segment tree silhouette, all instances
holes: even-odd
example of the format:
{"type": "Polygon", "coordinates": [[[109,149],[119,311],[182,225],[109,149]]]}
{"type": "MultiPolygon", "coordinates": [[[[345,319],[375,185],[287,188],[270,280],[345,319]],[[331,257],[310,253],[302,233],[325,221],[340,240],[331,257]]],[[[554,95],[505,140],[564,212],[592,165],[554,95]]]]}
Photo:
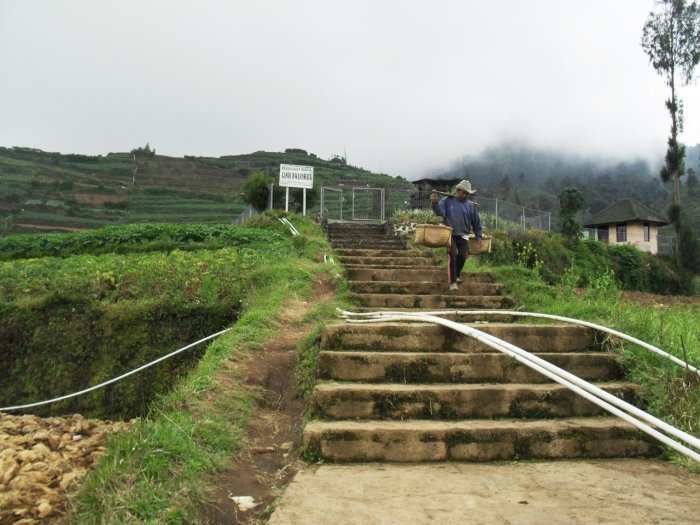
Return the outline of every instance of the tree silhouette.
{"type": "Polygon", "coordinates": [[[562,233],[566,243],[570,246],[574,246],[578,243],[582,229],[582,225],[577,215],[584,208],[584,197],[580,190],[576,188],[567,188],[559,195],[560,209],[560,217],[562,233]]]}
{"type": "Polygon", "coordinates": [[[683,109],[682,102],[677,92],[677,87],[688,84],[692,80],[694,68],[700,60],[700,9],[694,0],[690,5],[684,0],[658,0],[659,12],[651,12],[643,28],[642,39],[642,47],[647,54],[653,67],[664,79],[671,91],[671,96],[665,103],[670,114],[672,122],[665,163],[659,174],[663,182],[673,181],[674,189],[674,209],[668,214],[679,218],[674,222],[676,263],[682,267],[681,245],[680,200],[680,177],[684,171],[685,146],[678,142],[678,134],[683,130],[683,109]]]}

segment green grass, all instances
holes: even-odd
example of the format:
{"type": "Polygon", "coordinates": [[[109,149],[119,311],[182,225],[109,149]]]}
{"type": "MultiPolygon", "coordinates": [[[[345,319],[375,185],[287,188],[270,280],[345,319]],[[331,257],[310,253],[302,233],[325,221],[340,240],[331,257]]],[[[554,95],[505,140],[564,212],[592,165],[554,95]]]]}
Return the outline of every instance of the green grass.
{"type": "MultiPolygon", "coordinates": [[[[291,249],[286,256],[273,257],[250,276],[247,282],[249,292],[243,302],[243,313],[232,329],[210,345],[196,367],[169,393],[154,403],[147,417],[136,422],[134,429],[110,439],[107,455],[89,476],[82,492],[73,502],[74,510],[73,522],[91,524],[118,523],[192,523],[197,521],[197,512],[210,488],[211,475],[227,465],[235,453],[245,447],[245,429],[253,414],[257,392],[244,387],[240,360],[255,349],[266,339],[278,333],[283,304],[291,297],[310,298],[314,275],[333,271],[333,267],[320,263],[319,250],[329,250],[320,228],[308,221],[292,217],[292,221],[307,239],[301,255],[291,249]]],[[[301,323],[324,323],[335,312],[334,307],[320,304],[301,323]]],[[[276,228],[276,217],[258,218],[258,228],[276,228]]]]}
{"type": "Polygon", "coordinates": [[[289,246],[293,241],[285,226],[276,221],[264,229],[255,229],[238,227],[227,224],[170,224],[166,223],[146,224],[132,224],[106,227],[77,233],[24,235],[25,234],[0,237],[0,260],[6,260],[48,257],[67,257],[89,254],[95,255],[111,253],[124,253],[171,250],[178,249],[191,251],[199,249],[215,249],[234,246],[241,247],[256,243],[265,249],[280,242],[289,246]]]}
{"type": "MultiPolygon", "coordinates": [[[[667,304],[638,304],[621,301],[617,284],[612,274],[605,272],[593,278],[586,290],[574,292],[573,287],[563,279],[562,284],[554,286],[545,283],[536,271],[517,266],[494,268],[512,295],[517,298],[519,310],[557,315],[591,322],[614,329],[657,347],[699,369],[700,366],[700,302],[692,304],[674,303],[670,296],[667,304]]],[[[662,357],[632,343],[613,338],[608,340],[608,349],[617,352],[630,380],[642,385],[641,395],[648,412],[693,435],[700,437],[700,377],[662,357]]],[[[700,465],[667,448],[667,457],[695,471],[700,471],[700,465]]],[[[534,322],[529,317],[526,322],[534,322]]]]}

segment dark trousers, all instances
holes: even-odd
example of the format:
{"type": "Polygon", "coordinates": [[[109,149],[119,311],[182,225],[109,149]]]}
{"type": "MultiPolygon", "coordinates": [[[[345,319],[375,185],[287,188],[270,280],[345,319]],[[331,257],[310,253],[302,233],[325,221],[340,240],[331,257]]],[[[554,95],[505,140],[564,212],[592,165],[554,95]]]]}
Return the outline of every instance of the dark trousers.
{"type": "Polygon", "coordinates": [[[450,284],[455,283],[460,274],[469,255],[468,250],[468,241],[460,236],[452,236],[452,240],[451,244],[448,248],[449,261],[448,270],[448,280],[450,284]]]}

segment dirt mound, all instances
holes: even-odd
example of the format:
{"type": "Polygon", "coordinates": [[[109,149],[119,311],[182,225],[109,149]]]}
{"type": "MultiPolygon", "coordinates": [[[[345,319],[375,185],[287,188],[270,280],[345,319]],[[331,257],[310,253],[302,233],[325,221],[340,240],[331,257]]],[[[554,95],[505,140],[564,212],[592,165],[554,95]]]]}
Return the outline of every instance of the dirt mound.
{"type": "Polygon", "coordinates": [[[12,523],[29,524],[39,522],[45,523],[54,521],[64,513],[67,503],[67,498],[78,491],[81,481],[90,469],[94,467],[101,456],[105,454],[107,437],[130,426],[131,422],[116,422],[86,419],[79,415],[63,417],[43,418],[32,416],[14,416],[0,413],[0,525],[12,523]]]}

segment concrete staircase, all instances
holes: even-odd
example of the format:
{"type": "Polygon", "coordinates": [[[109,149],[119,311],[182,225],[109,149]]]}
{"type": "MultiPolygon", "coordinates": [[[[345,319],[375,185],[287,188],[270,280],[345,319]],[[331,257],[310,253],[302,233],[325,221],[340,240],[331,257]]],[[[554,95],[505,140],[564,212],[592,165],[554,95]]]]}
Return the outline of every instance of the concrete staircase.
{"type": "MultiPolygon", "coordinates": [[[[605,414],[602,409],[508,357],[467,336],[434,324],[387,322],[372,324],[341,323],[327,327],[321,337],[318,361],[318,381],[310,400],[310,413],[314,419],[307,424],[302,438],[307,449],[324,460],[342,462],[383,461],[399,462],[458,461],[486,461],[534,458],[612,458],[656,455],[659,448],[630,425],[605,414]]],[[[459,291],[448,292],[444,268],[436,267],[431,252],[353,247],[346,239],[363,237],[345,228],[344,232],[329,236],[346,268],[355,299],[366,309],[502,308],[512,303],[492,274],[474,273],[464,275],[459,291]]],[[[476,328],[510,342],[633,403],[638,389],[624,379],[614,357],[601,349],[602,337],[589,328],[567,325],[517,324],[505,322],[471,324],[476,328]]],[[[454,314],[447,316],[461,323],[474,318],[454,314]]]]}
{"type": "Polygon", "coordinates": [[[402,238],[394,234],[387,222],[367,222],[329,222],[324,225],[326,229],[329,240],[334,248],[353,248],[387,250],[406,249],[406,243],[402,238]]]}

